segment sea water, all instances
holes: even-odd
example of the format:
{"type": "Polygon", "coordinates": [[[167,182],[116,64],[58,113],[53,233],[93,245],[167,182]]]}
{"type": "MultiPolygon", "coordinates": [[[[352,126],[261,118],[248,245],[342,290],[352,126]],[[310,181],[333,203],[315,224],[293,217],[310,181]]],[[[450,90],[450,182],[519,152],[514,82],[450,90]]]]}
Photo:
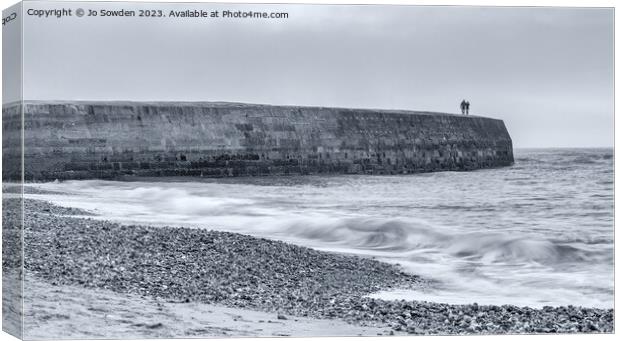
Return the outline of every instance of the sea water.
{"type": "Polygon", "coordinates": [[[208,179],[184,178],[144,179],[140,181],[74,181],[28,185],[65,194],[32,194],[28,197],[93,211],[101,218],[128,224],[146,224],[158,226],[181,226],[230,231],[285,241],[322,250],[355,254],[401,265],[405,271],[417,274],[429,280],[428,288],[421,290],[395,290],[376,293],[373,298],[423,300],[448,303],[509,304],[534,307],[566,305],[607,308],[613,306],[613,149],[534,149],[515,151],[515,165],[510,167],[466,172],[445,172],[392,176],[336,175],[208,179]]]}

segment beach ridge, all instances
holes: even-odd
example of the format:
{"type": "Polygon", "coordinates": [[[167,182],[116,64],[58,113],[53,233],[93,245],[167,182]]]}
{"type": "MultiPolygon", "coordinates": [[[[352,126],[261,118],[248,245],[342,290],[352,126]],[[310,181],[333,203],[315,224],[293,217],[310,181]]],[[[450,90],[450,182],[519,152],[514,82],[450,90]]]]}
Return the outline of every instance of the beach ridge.
{"type": "MultiPolygon", "coordinates": [[[[600,332],[613,333],[614,310],[568,306],[537,309],[527,307],[480,305],[457,305],[412,301],[390,301],[365,297],[371,293],[392,288],[424,288],[427,282],[419,277],[405,272],[397,266],[366,258],[325,252],[281,242],[234,233],[199,229],[128,226],[100,220],[69,216],[89,214],[79,210],[61,207],[42,201],[25,199],[25,265],[26,279],[33,276],[53,286],[75,285],[86,288],[99,289],[180,303],[196,302],[317,319],[337,319],[356,325],[383,328],[397,332],[420,334],[600,332]]],[[[5,222],[10,221],[15,199],[4,199],[5,222]]]]}

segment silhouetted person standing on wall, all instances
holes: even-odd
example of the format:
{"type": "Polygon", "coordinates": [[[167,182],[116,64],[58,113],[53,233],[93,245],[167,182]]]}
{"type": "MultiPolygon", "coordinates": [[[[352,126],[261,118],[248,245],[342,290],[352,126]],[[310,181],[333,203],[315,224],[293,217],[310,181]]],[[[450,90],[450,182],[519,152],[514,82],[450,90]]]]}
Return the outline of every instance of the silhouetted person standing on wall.
{"type": "Polygon", "coordinates": [[[461,103],[460,102],[460,107],[463,115],[464,115],[466,111],[465,112],[466,108],[466,104],[467,102],[463,99],[461,103]]]}
{"type": "Polygon", "coordinates": [[[469,115],[469,110],[470,104],[467,100],[465,103],[465,114],[468,115],[469,115]]]}

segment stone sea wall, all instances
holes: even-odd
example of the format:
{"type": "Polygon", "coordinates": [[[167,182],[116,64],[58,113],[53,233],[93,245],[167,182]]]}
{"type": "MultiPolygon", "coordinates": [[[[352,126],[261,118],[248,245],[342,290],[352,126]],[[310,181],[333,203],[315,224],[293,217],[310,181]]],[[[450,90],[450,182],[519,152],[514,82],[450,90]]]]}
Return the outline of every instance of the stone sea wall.
{"type": "Polygon", "coordinates": [[[21,180],[22,176],[21,169],[22,171],[22,105],[18,103],[14,103],[8,105],[4,104],[2,111],[2,168],[3,180],[21,180]]]}
{"type": "MultiPolygon", "coordinates": [[[[192,176],[215,177],[298,174],[403,174],[420,172],[469,170],[506,166],[513,164],[512,143],[503,121],[489,118],[425,112],[261,105],[232,103],[130,102],[25,102],[23,106],[24,118],[24,178],[29,181],[64,179],[115,178],[121,176],[192,176]]],[[[19,178],[19,150],[11,147],[20,135],[21,110],[14,105],[3,107],[3,116],[3,179],[19,178]]]]}

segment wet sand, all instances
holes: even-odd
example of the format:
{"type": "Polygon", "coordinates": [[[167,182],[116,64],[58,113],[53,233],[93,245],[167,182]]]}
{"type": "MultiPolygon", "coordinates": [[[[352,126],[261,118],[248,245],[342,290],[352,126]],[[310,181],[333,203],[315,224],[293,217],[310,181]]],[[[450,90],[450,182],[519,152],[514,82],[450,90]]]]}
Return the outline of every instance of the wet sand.
{"type": "Polygon", "coordinates": [[[160,299],[142,297],[138,295],[122,294],[100,289],[87,289],[79,286],[65,285],[53,285],[35,278],[28,278],[25,305],[25,339],[50,339],[118,338],[125,339],[140,338],[207,337],[312,336],[382,335],[391,333],[387,328],[364,327],[337,320],[332,320],[296,317],[236,308],[230,308],[215,304],[172,302],[160,299]]]}

